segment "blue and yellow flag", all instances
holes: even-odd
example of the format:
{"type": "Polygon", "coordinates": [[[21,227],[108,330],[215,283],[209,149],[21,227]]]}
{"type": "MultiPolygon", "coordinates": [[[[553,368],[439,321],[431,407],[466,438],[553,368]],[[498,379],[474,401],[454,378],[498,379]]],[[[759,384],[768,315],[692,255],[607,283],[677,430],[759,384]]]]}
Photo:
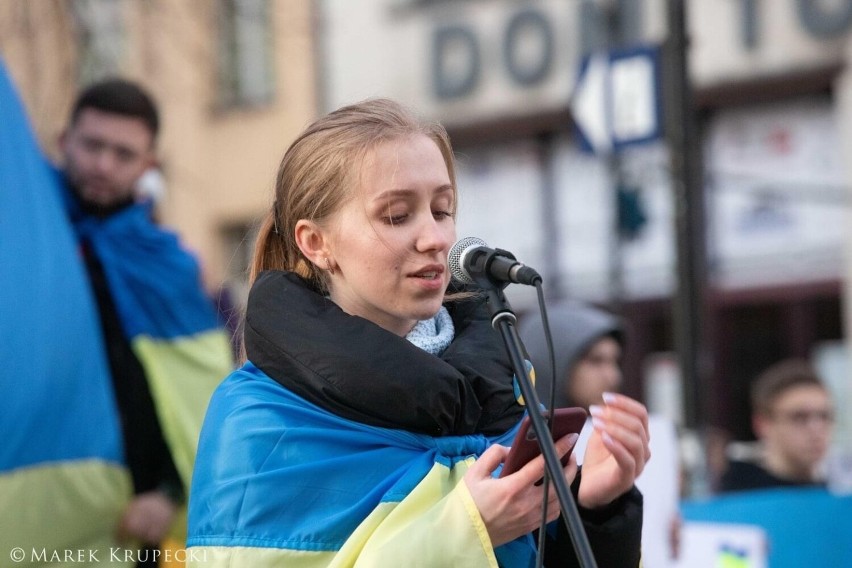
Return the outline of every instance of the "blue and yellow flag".
{"type": "Polygon", "coordinates": [[[398,429],[382,428],[344,419],[298,397],[248,362],[222,384],[212,400],[201,439],[189,507],[188,558],[197,566],[293,567],[394,566],[435,566],[495,567],[529,566],[535,557],[535,545],[529,535],[494,550],[480,515],[462,479],[469,466],[491,443],[510,444],[515,428],[496,438],[479,434],[436,437],[398,429]]]}
{"type": "MultiPolygon", "coordinates": [[[[97,308],[62,197],[64,188],[40,150],[7,73],[0,62],[0,318],[0,357],[4,367],[0,377],[0,532],[0,565],[22,550],[25,554],[17,565],[49,564],[54,552],[94,551],[98,566],[124,565],[110,556],[116,526],[132,492],[132,482],[124,461],[124,448],[97,308]]],[[[227,337],[216,325],[212,305],[202,303],[198,287],[194,296],[160,296],[138,287],[115,300],[132,345],[145,370],[163,429],[177,468],[187,484],[190,477],[200,425],[212,390],[232,368],[227,337]]],[[[140,277],[166,288],[173,285],[166,274],[163,283],[142,265],[134,265],[140,277]]],[[[197,268],[194,263],[183,270],[197,272],[197,268]]],[[[102,260],[109,277],[109,259],[102,260]]]]}

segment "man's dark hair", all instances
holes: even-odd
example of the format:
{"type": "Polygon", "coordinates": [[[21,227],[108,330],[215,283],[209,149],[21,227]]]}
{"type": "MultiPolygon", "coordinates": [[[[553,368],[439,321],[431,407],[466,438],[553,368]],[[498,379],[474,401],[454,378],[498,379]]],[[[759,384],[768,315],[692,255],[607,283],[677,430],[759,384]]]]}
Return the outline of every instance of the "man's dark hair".
{"type": "Polygon", "coordinates": [[[152,138],[156,139],[159,128],[159,120],[157,108],[151,96],[137,84],[120,78],[109,78],[91,85],[81,92],[73,106],[71,116],[71,124],[76,123],[82,111],[88,108],[129,117],[141,119],[152,133],[152,138]]]}
{"type": "Polygon", "coordinates": [[[814,369],[808,362],[798,359],[788,359],[772,365],[760,374],[752,385],[751,392],[752,409],[755,414],[767,415],[771,412],[774,401],[782,394],[791,388],[801,386],[814,386],[825,389],[825,386],[814,369]]]}

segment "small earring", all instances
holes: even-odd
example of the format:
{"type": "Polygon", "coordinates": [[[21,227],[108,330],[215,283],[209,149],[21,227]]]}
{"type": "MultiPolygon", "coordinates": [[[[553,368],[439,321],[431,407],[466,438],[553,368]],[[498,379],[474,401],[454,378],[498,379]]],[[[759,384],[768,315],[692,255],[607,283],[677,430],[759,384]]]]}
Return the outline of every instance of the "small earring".
{"type": "Polygon", "coordinates": [[[332,275],[334,275],[335,271],[331,264],[329,257],[325,257],[325,261],[328,272],[332,275]]]}

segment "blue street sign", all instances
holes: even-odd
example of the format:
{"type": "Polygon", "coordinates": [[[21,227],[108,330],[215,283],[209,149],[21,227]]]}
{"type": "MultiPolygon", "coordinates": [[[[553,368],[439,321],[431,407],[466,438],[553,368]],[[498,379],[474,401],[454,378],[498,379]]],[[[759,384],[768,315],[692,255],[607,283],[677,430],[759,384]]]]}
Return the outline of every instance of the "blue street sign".
{"type": "Polygon", "coordinates": [[[659,48],[643,46],[628,49],[593,53],[582,59],[577,82],[571,98],[570,107],[584,148],[597,154],[608,154],[629,146],[656,140],[662,136],[662,107],[659,82],[659,48]]]}

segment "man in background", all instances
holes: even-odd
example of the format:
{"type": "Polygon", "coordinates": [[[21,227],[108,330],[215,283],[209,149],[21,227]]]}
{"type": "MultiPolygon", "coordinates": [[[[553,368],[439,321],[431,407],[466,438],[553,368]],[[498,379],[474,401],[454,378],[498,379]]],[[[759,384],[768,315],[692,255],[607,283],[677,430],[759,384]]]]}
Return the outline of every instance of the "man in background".
{"type": "Polygon", "coordinates": [[[755,462],[732,460],[720,481],[720,491],[725,492],[784,487],[803,486],[824,487],[825,483],[820,470],[829,448],[833,428],[834,416],[829,392],[812,367],[806,361],[790,359],[778,363],[765,370],[755,381],[751,389],[752,426],[760,446],[759,459],[755,462]]]}
{"type": "MultiPolygon", "coordinates": [[[[182,485],[159,423],[147,378],[124,330],[103,262],[99,257],[94,232],[110,222],[110,218],[126,215],[134,206],[134,185],[154,161],[154,149],[159,126],[157,111],[150,97],[134,84],[119,80],[113,80],[91,86],[80,95],[74,106],[70,122],[60,139],[64,180],[69,190],[67,197],[71,220],[75,227],[86,227],[78,231],[80,248],[98,308],[125,445],[125,454],[132,477],[135,495],[126,508],[117,529],[119,536],[157,545],[165,536],[184,497],[182,485]]],[[[107,254],[121,254],[123,243],[115,242],[107,254]]],[[[140,224],[138,229],[155,232],[157,227],[140,224]]]]}
{"type": "MultiPolygon", "coordinates": [[[[97,305],[123,434],[125,455],[133,482],[134,496],[123,512],[118,528],[118,536],[155,546],[166,536],[179,507],[183,505],[190,464],[182,464],[186,478],[182,481],[172,445],[185,445],[187,441],[168,440],[176,436],[160,418],[170,414],[167,390],[176,382],[186,380],[183,369],[168,369],[169,354],[163,352],[163,340],[202,335],[205,331],[220,334],[213,304],[205,292],[195,258],[180,246],[177,237],[153,222],[151,202],[136,202],[135,184],[154,162],[159,122],[157,110],[150,96],[134,83],[120,79],[109,79],[86,88],[75,102],[67,129],[60,136],[68,214],[76,233],[97,305]]],[[[208,356],[212,365],[203,390],[181,394],[206,399],[229,368],[221,363],[228,360],[220,348],[198,353],[202,361],[208,356]]]]}

